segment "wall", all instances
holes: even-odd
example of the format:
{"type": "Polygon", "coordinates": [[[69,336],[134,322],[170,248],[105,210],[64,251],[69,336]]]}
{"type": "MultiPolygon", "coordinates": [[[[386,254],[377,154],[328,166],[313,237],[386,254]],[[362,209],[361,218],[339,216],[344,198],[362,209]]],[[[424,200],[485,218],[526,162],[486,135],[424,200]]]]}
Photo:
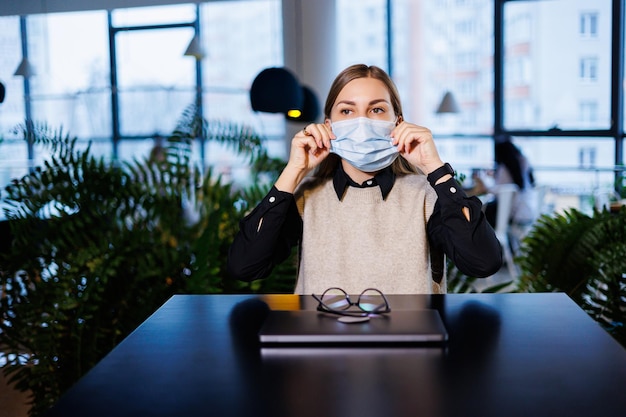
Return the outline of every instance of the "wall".
{"type": "MultiPolygon", "coordinates": [[[[295,73],[302,84],[308,86],[316,93],[323,111],[323,106],[329,87],[337,73],[335,44],[336,40],[335,9],[335,0],[318,0],[314,1],[300,0],[283,0],[283,24],[284,66],[295,73]]],[[[302,129],[301,125],[294,130],[302,129]]]]}

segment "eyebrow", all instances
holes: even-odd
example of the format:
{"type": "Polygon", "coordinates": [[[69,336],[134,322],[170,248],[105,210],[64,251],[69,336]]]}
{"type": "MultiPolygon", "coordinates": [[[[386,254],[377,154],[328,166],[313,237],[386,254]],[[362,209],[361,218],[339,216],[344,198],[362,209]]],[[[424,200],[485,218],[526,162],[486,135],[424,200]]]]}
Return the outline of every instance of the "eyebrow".
{"type": "MultiPolygon", "coordinates": [[[[372,105],[377,104],[381,102],[383,102],[387,104],[391,104],[388,100],[381,98],[379,99],[375,99],[369,102],[368,105],[372,105]]],[[[336,103],[336,105],[343,104],[351,105],[355,105],[357,104],[353,101],[347,100],[343,100],[341,101],[336,103]]]]}

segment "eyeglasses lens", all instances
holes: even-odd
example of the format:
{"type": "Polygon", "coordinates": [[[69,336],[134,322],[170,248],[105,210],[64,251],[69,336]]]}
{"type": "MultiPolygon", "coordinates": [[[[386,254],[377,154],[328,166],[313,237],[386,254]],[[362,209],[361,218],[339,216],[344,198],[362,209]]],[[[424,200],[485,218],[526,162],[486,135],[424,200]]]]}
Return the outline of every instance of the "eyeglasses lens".
{"type": "Polygon", "coordinates": [[[363,310],[369,312],[374,312],[386,309],[386,302],[383,296],[379,291],[373,290],[366,290],[360,295],[358,303],[359,307],[363,310]]]}
{"type": "Polygon", "coordinates": [[[321,299],[324,305],[328,308],[334,310],[343,310],[348,309],[351,305],[347,294],[343,291],[339,289],[329,289],[322,295],[321,299]]]}

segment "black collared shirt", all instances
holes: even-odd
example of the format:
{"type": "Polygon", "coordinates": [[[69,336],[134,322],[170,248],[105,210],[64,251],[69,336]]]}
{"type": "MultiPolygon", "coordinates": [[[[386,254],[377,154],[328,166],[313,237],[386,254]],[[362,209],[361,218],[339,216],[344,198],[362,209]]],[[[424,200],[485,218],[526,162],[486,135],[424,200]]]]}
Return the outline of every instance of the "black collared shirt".
{"type": "MultiPolygon", "coordinates": [[[[492,228],[486,220],[481,208],[482,204],[477,197],[468,197],[455,179],[453,178],[434,186],[438,198],[427,224],[427,231],[431,251],[442,251],[451,259],[459,270],[468,276],[483,277],[492,275],[499,270],[502,265],[501,247],[492,228]],[[470,212],[470,220],[465,219],[462,210],[465,206],[470,212]]],[[[293,247],[299,244],[302,236],[303,224],[297,208],[293,194],[280,191],[274,187],[251,213],[241,220],[239,231],[230,247],[228,266],[229,275],[235,279],[250,281],[267,277],[271,272],[275,265],[288,258],[293,247]]],[[[347,187],[380,187],[383,199],[389,194],[395,182],[395,176],[390,168],[381,171],[373,178],[361,184],[355,183],[340,167],[333,176],[333,183],[337,196],[341,200],[347,187]]]]}
{"type": "Polygon", "coordinates": [[[341,164],[338,164],[338,167],[335,172],[333,178],[333,185],[336,193],[339,200],[342,200],[345,190],[350,186],[360,188],[373,187],[380,186],[380,188],[383,200],[387,197],[393,186],[395,181],[395,175],[391,167],[387,167],[379,172],[372,178],[365,181],[361,184],[359,184],[350,178],[345,172],[341,164]]]}

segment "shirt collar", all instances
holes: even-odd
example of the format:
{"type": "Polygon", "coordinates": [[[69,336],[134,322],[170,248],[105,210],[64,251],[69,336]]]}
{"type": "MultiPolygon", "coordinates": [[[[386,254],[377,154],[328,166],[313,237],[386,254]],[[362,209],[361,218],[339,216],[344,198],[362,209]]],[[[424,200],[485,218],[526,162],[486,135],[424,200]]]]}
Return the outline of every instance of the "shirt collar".
{"type": "Polygon", "coordinates": [[[361,184],[359,184],[352,180],[344,170],[341,163],[339,163],[333,176],[333,185],[336,193],[339,200],[342,200],[344,194],[349,185],[358,188],[364,188],[378,186],[380,187],[383,200],[385,200],[392,188],[395,182],[395,174],[390,166],[378,172],[373,179],[368,180],[361,184]]]}

